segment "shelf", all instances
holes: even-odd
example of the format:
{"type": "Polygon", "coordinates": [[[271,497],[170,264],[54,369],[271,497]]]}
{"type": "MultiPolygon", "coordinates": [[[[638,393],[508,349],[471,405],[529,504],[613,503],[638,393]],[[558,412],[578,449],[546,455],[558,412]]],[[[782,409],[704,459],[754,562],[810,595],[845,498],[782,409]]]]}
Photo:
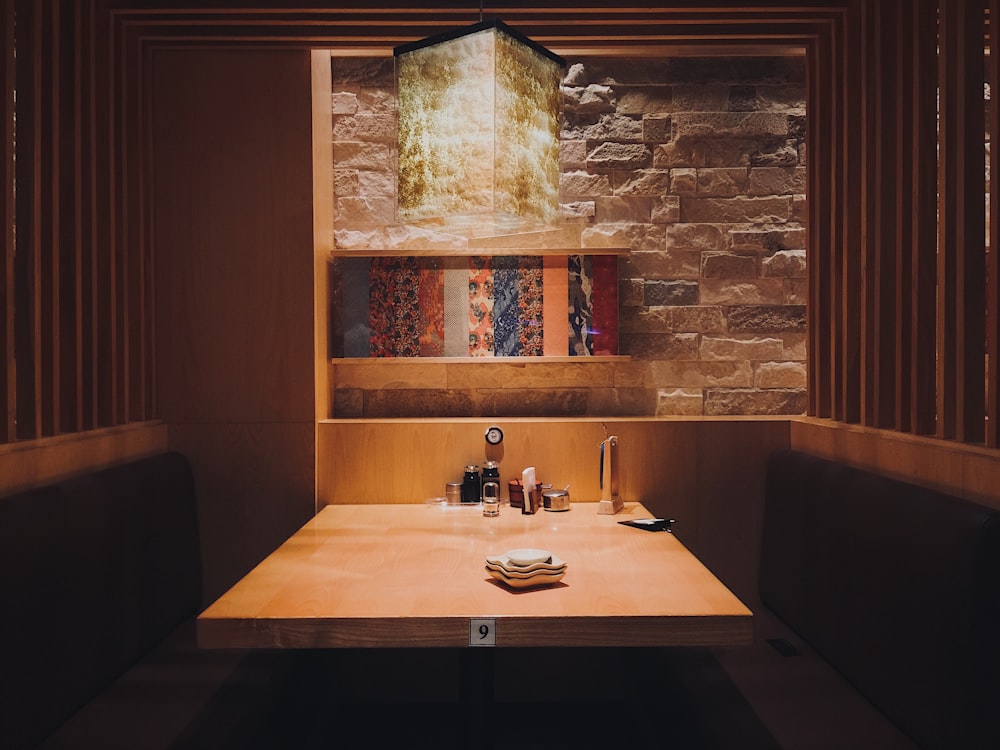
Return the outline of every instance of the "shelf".
{"type": "Polygon", "coordinates": [[[331,250],[330,255],[331,260],[338,258],[387,257],[436,257],[489,256],[560,256],[583,255],[603,255],[626,256],[631,251],[627,248],[615,247],[617,248],[577,248],[541,249],[521,248],[445,249],[381,249],[331,250]]]}
{"type": "Polygon", "coordinates": [[[331,365],[368,365],[408,363],[417,365],[432,364],[496,364],[500,363],[511,364],[579,364],[606,362],[619,362],[631,360],[631,355],[595,355],[591,356],[510,356],[454,357],[368,357],[330,358],[331,365]]]}

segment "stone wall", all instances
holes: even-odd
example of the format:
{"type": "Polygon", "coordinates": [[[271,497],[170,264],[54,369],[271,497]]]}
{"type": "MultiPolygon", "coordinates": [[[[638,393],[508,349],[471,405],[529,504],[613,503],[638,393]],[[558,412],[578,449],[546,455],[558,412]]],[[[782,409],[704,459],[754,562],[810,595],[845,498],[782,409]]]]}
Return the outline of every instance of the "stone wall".
{"type": "MultiPolygon", "coordinates": [[[[581,59],[568,61],[561,155],[561,198],[566,221],[581,223],[584,247],[629,247],[631,252],[620,262],[620,351],[628,359],[594,362],[489,363],[333,362],[333,416],[582,416],[800,414],[806,409],[805,251],[806,215],[804,59],[762,58],[581,59]]],[[[333,59],[335,221],[390,223],[395,219],[395,123],[391,60],[333,59]]]]}

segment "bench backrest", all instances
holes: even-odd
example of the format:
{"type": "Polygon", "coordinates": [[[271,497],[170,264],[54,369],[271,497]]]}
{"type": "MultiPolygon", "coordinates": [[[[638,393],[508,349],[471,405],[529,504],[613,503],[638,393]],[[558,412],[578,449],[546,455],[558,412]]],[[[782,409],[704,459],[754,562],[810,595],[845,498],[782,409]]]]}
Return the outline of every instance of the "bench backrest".
{"type": "Polygon", "coordinates": [[[938,492],[798,452],[786,451],[771,456],[768,471],[760,580],[761,600],[806,640],[878,708],[923,748],[1000,748],[1000,622],[1000,512],[938,492]]]}
{"type": "Polygon", "coordinates": [[[197,612],[201,602],[201,573],[194,485],[188,461],[178,453],[168,453],[128,463],[78,478],[0,498],[0,682],[0,747],[9,748],[32,747],[162,639],[183,619],[197,612]]]}

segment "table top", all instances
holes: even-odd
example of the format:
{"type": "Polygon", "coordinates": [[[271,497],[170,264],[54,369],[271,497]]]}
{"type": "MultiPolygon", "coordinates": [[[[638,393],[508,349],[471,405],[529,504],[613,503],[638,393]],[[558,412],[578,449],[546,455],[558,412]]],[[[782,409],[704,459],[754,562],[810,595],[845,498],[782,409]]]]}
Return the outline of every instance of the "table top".
{"type": "Polygon", "coordinates": [[[327,506],[198,617],[198,644],[215,648],[415,647],[459,647],[476,645],[485,622],[493,646],[654,646],[751,644],[753,635],[752,613],[671,533],[646,531],[617,523],[622,520],[651,517],[642,504],[630,503],[617,515],[598,515],[596,503],[574,503],[569,511],[527,514],[503,505],[500,517],[485,518],[478,506],[459,507],[440,504],[327,506]],[[512,589],[488,575],[484,558],[524,547],[543,548],[567,563],[566,574],[558,583],[530,589],[512,589]]]}

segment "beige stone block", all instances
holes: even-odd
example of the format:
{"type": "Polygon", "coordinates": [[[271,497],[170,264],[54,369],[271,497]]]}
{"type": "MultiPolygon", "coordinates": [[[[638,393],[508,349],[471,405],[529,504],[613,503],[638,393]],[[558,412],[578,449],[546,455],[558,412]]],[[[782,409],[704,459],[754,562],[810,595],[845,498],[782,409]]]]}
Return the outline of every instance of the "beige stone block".
{"type": "Polygon", "coordinates": [[[622,333],[620,337],[620,350],[622,354],[644,359],[661,360],[693,360],[698,358],[698,334],[682,334],[668,333],[644,334],[622,333]]]}
{"type": "Polygon", "coordinates": [[[584,200],[592,200],[597,197],[612,194],[611,178],[606,174],[589,174],[583,171],[563,173],[560,177],[560,196],[563,201],[584,200]]]}
{"type": "Polygon", "coordinates": [[[807,304],[808,298],[808,285],[806,279],[785,279],[785,295],[784,304],[789,305],[803,305],[807,304]]]}
{"type": "Polygon", "coordinates": [[[737,167],[733,168],[707,168],[697,170],[697,184],[696,195],[700,197],[734,197],[747,191],[748,179],[746,168],[737,167]]]}
{"type": "Polygon", "coordinates": [[[356,94],[352,92],[341,91],[332,93],[331,103],[333,115],[354,115],[358,110],[358,99],[356,94]]]}
{"type": "Polygon", "coordinates": [[[586,140],[560,140],[560,168],[562,172],[578,170],[585,170],[588,150],[586,140]]]}
{"type": "Polygon", "coordinates": [[[583,248],[629,248],[634,251],[646,252],[663,250],[665,246],[665,236],[664,225],[623,223],[602,224],[584,229],[581,234],[581,240],[583,248]]]}
{"type": "Polygon", "coordinates": [[[360,112],[376,115],[388,116],[392,118],[396,118],[396,97],[394,91],[377,88],[362,88],[358,95],[358,108],[360,112]]]}
{"type": "Polygon", "coordinates": [[[804,116],[806,112],[806,92],[804,87],[799,85],[765,85],[757,84],[756,89],[758,110],[770,112],[781,112],[786,114],[804,116]]]}
{"type": "Polygon", "coordinates": [[[334,168],[352,168],[372,170],[384,169],[390,162],[392,153],[387,143],[371,143],[356,141],[335,141],[333,149],[334,168]]]}
{"type": "Polygon", "coordinates": [[[587,170],[635,170],[647,167],[651,164],[652,155],[648,146],[638,143],[605,142],[599,145],[588,154],[586,164],[587,170]]]}
{"type": "Polygon", "coordinates": [[[673,168],[670,172],[671,176],[670,187],[670,192],[678,196],[687,195],[693,196],[697,194],[698,180],[698,171],[694,168],[673,168]]]}
{"type": "Polygon", "coordinates": [[[706,149],[704,144],[696,141],[672,141],[662,144],[656,144],[653,149],[653,168],[695,168],[705,166],[707,162],[706,149]]]}
{"type": "Polygon", "coordinates": [[[667,227],[667,245],[671,250],[724,251],[726,247],[726,235],[721,227],[717,224],[697,223],[677,223],[667,227]]]}
{"type": "Polygon", "coordinates": [[[665,224],[678,222],[680,219],[680,198],[677,196],[665,196],[654,200],[650,218],[653,223],[661,223],[665,224]]]}
{"type": "Polygon", "coordinates": [[[699,84],[680,84],[672,86],[672,97],[671,110],[675,113],[721,113],[726,111],[729,105],[730,89],[729,84],[711,84],[707,85],[699,84]]]}
{"type": "Polygon", "coordinates": [[[752,279],[757,277],[756,259],[751,256],[720,252],[703,252],[701,274],[702,278],[729,279],[752,279]]]}
{"type": "Polygon", "coordinates": [[[621,307],[619,311],[619,331],[627,333],[666,333],[674,330],[671,310],[674,308],[667,306],[621,307]]]}
{"type": "Polygon", "coordinates": [[[722,308],[718,306],[698,306],[676,306],[671,308],[671,320],[674,331],[679,332],[712,333],[721,333],[726,331],[726,320],[722,308]]]}
{"type": "Polygon", "coordinates": [[[717,305],[780,305],[785,303],[785,294],[784,279],[733,280],[725,279],[703,279],[700,286],[701,292],[700,304],[717,305]]]}
{"type": "Polygon", "coordinates": [[[806,361],[808,349],[808,335],[804,333],[782,333],[782,338],[784,346],[783,350],[782,359],[793,361],[806,361]]]}
{"type": "Polygon", "coordinates": [[[806,195],[797,195],[793,197],[793,208],[792,217],[793,221],[804,223],[808,222],[808,205],[806,195]]]}
{"type": "Polygon", "coordinates": [[[642,123],[642,130],[643,140],[647,142],[654,142],[665,143],[671,139],[671,121],[669,115],[653,114],[648,114],[648,110],[643,116],[642,123]]]}
{"type": "Polygon", "coordinates": [[[763,362],[758,366],[754,376],[754,386],[758,388],[805,388],[807,384],[807,373],[805,364],[801,362],[779,361],[781,362],[763,362]]]}
{"type": "Polygon", "coordinates": [[[624,86],[616,86],[617,100],[617,111],[622,114],[649,116],[653,115],[659,118],[663,118],[670,113],[672,106],[672,87],[665,85],[626,85],[624,86]]]}
{"type": "Polygon", "coordinates": [[[672,117],[672,131],[675,139],[694,138],[739,138],[743,139],[760,138],[783,138],[788,136],[788,116],[779,113],[759,112],[726,112],[720,111],[691,113],[675,111],[672,117]]]}
{"type": "Polygon", "coordinates": [[[785,195],[805,194],[806,190],[806,168],[799,166],[794,167],[753,167],[750,171],[747,193],[752,196],[785,195]]]}
{"type": "Polygon", "coordinates": [[[694,388],[717,387],[748,387],[752,384],[753,372],[750,362],[746,360],[718,361],[697,361],[669,360],[653,363],[647,375],[648,379],[647,384],[656,387],[689,387],[694,388]]]}
{"type": "Polygon", "coordinates": [[[358,195],[367,198],[384,198],[395,201],[395,181],[393,172],[382,171],[362,170],[358,173],[358,195]]]}
{"type": "Polygon", "coordinates": [[[804,414],[807,406],[806,389],[734,389],[720,388],[706,390],[704,412],[706,416],[747,415],[781,415],[804,414]]]}
{"type": "Polygon", "coordinates": [[[677,388],[675,389],[660,389],[657,394],[656,416],[701,416],[703,412],[704,395],[703,390],[696,388],[677,388]]]}
{"type": "Polygon", "coordinates": [[[638,196],[608,196],[597,198],[594,203],[595,207],[595,218],[598,223],[612,223],[623,222],[650,223],[654,198],[638,196]]]}
{"type": "Polygon", "coordinates": [[[396,206],[395,201],[389,198],[343,197],[337,199],[335,221],[339,219],[361,224],[378,223],[386,224],[394,221],[396,206]]]}
{"type": "Polygon", "coordinates": [[[670,190],[670,171],[658,169],[636,169],[638,170],[623,173],[622,179],[616,181],[615,194],[622,196],[665,196],[670,190]]]}
{"type": "Polygon", "coordinates": [[[796,250],[781,250],[766,258],[761,260],[761,275],[765,277],[798,278],[806,278],[806,253],[804,249],[796,250]]]}
{"type": "Polygon", "coordinates": [[[395,118],[387,114],[357,114],[336,117],[333,128],[333,137],[335,142],[344,141],[384,142],[395,144],[398,136],[398,131],[395,118]]]}
{"type": "Polygon", "coordinates": [[[626,267],[630,276],[640,277],[647,280],[666,279],[698,279],[700,267],[700,252],[691,250],[673,249],[667,251],[632,251],[626,259],[626,267]]]}
{"type": "Polygon", "coordinates": [[[339,250],[358,251],[384,247],[384,234],[379,228],[348,229],[339,228],[334,230],[334,247],[339,250]]]}
{"type": "Polygon", "coordinates": [[[619,308],[622,309],[629,307],[642,307],[644,288],[644,279],[626,278],[619,282],[619,308]]]}
{"type": "Polygon", "coordinates": [[[803,226],[796,224],[780,224],[773,227],[758,227],[752,228],[742,227],[731,229],[729,233],[729,248],[735,252],[755,254],[768,256],[778,251],[805,248],[807,236],[803,226]]]}
{"type": "Polygon", "coordinates": [[[744,197],[722,198],[698,198],[682,197],[681,208],[681,218],[683,222],[702,223],[747,223],[756,224],[783,223],[790,220],[792,211],[792,197],[744,197]]]}
{"type": "Polygon", "coordinates": [[[578,114],[612,113],[616,111],[614,93],[610,86],[592,83],[582,86],[562,85],[561,90],[563,98],[563,104],[565,111],[578,114]]]}
{"type": "Polygon", "coordinates": [[[568,203],[560,204],[561,215],[564,220],[573,221],[588,221],[594,218],[596,214],[596,206],[594,201],[576,201],[568,203]]]}
{"type": "Polygon", "coordinates": [[[340,197],[357,196],[359,193],[359,172],[355,169],[333,169],[334,191],[335,196],[340,197]]]}
{"type": "Polygon", "coordinates": [[[703,360],[736,360],[740,361],[757,360],[780,360],[784,351],[784,342],[780,337],[760,336],[715,336],[707,335],[702,337],[699,353],[703,360]]]}

